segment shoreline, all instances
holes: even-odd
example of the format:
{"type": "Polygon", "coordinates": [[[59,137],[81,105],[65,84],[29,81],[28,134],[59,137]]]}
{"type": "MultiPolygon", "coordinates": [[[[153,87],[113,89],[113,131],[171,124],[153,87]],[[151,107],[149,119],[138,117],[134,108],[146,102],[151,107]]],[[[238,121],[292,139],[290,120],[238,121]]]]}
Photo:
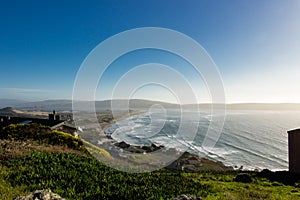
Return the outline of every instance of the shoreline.
{"type": "MultiPolygon", "coordinates": [[[[120,148],[125,151],[138,154],[146,154],[165,149],[181,156],[176,160],[164,168],[171,170],[176,170],[193,172],[202,171],[233,171],[236,169],[232,166],[226,166],[223,162],[210,159],[188,152],[187,151],[183,152],[174,148],[167,148],[163,145],[156,146],[153,142],[150,146],[142,145],[144,146],[133,145],[123,141],[118,142],[111,137],[111,134],[113,134],[113,131],[108,134],[106,132],[109,128],[115,125],[119,121],[129,119],[123,116],[122,117],[112,120],[109,123],[105,122],[106,123],[101,125],[100,119],[99,122],[102,129],[103,135],[107,138],[107,142],[113,143],[116,148],[120,148]]],[[[133,111],[129,117],[146,113],[146,111],[133,111]]]]}

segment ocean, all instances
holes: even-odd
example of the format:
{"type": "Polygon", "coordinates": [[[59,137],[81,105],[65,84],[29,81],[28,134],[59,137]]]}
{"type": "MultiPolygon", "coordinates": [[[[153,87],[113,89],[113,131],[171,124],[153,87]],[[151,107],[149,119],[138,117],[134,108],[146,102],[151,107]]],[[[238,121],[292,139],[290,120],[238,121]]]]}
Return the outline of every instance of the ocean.
{"type": "Polygon", "coordinates": [[[226,110],[225,122],[220,136],[213,148],[207,149],[202,146],[205,137],[212,117],[210,112],[201,110],[199,114],[190,110],[183,123],[180,112],[175,110],[171,110],[167,112],[154,112],[138,115],[119,122],[110,127],[107,132],[112,133],[112,138],[118,141],[124,141],[131,144],[140,145],[148,145],[153,143],[157,145],[163,145],[168,148],[176,148],[180,150],[186,150],[192,153],[204,156],[210,159],[223,162],[226,165],[249,170],[261,170],[267,168],[271,170],[288,170],[288,138],[287,131],[300,127],[300,111],[272,111],[226,110]],[[182,137],[182,133],[188,135],[193,131],[189,129],[189,124],[197,124],[198,127],[192,137],[182,137]],[[177,131],[181,130],[184,123],[184,129],[179,135],[177,131]]]}

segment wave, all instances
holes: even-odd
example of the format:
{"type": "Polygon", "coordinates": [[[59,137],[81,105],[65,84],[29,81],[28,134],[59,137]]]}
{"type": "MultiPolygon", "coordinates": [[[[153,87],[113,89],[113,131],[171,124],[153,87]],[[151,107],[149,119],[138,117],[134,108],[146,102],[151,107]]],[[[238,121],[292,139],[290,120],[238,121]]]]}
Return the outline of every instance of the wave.
{"type": "MultiPolygon", "coordinates": [[[[224,162],[224,164],[242,166],[247,169],[264,168],[268,168],[272,170],[277,169],[287,169],[287,136],[286,131],[291,128],[299,126],[300,116],[300,112],[278,112],[274,113],[270,112],[254,112],[238,111],[228,112],[221,136],[214,148],[209,150],[202,147],[202,143],[205,137],[206,132],[210,123],[211,113],[206,113],[199,115],[192,112],[184,123],[188,123],[193,124],[198,123],[198,131],[193,140],[184,140],[190,137],[180,137],[176,134],[181,123],[180,113],[172,112],[166,115],[162,114],[145,113],[141,115],[133,117],[107,129],[116,140],[121,139],[129,143],[137,144],[154,143],[168,147],[179,148],[179,150],[187,150],[198,155],[206,156],[211,159],[224,162]],[[158,127],[164,122],[163,127],[158,127]]],[[[189,129],[184,130],[189,133],[189,129]]],[[[211,129],[214,131],[213,125],[211,129]]]]}

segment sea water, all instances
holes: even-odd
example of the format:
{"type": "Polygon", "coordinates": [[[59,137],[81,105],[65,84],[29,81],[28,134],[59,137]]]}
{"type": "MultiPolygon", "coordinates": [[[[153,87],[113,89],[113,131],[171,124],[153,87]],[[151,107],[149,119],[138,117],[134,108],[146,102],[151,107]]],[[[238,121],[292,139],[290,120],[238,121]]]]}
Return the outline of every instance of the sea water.
{"type": "MultiPolygon", "coordinates": [[[[137,145],[148,145],[153,143],[159,145],[163,145],[170,148],[184,149],[192,153],[198,154],[234,167],[252,170],[257,169],[259,170],[267,168],[273,170],[288,170],[288,138],[287,131],[293,129],[300,127],[300,111],[263,111],[227,110],[226,112],[224,125],[219,138],[214,146],[208,150],[202,146],[204,139],[207,135],[207,131],[212,119],[210,111],[202,111],[198,113],[191,111],[187,114],[188,118],[187,123],[191,124],[196,123],[198,127],[194,135],[187,140],[181,138],[185,137],[178,137],[178,131],[181,124],[182,126],[182,113],[173,109],[166,114],[161,112],[144,113],[119,122],[109,129],[112,134],[113,139],[137,145]]],[[[190,134],[189,126],[184,126],[183,134],[190,134]]]]}

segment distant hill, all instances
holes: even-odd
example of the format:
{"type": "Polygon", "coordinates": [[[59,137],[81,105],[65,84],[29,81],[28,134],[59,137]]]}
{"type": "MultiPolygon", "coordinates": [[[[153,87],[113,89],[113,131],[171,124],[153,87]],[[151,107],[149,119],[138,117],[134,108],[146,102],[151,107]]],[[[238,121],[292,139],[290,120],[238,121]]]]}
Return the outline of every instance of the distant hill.
{"type": "Polygon", "coordinates": [[[27,101],[15,99],[0,99],[0,108],[9,107],[15,107],[17,105],[22,104],[27,102],[27,101]]]}
{"type": "Polygon", "coordinates": [[[22,111],[14,109],[15,108],[10,107],[7,107],[0,109],[0,115],[4,116],[8,115],[9,116],[18,116],[23,113],[22,111]]]}
{"type": "MultiPolygon", "coordinates": [[[[28,110],[39,110],[43,111],[60,110],[72,110],[72,100],[45,100],[47,101],[30,102],[19,104],[15,106],[16,108],[28,110]]],[[[163,107],[168,109],[175,108],[179,108],[179,106],[180,105],[163,102],[146,100],[135,99],[131,99],[129,104],[129,108],[132,109],[147,109],[156,104],[162,105],[163,107]]],[[[111,109],[112,103],[115,109],[123,109],[128,107],[128,101],[126,100],[105,100],[103,101],[96,101],[95,103],[96,107],[98,110],[102,110],[111,109]]],[[[91,102],[83,101],[79,101],[81,102],[78,102],[79,107],[84,110],[91,102]]]]}
{"type": "Polygon", "coordinates": [[[5,107],[0,109],[0,116],[4,116],[17,117],[27,117],[42,118],[46,118],[48,116],[48,112],[33,111],[29,111],[17,109],[12,107],[5,107]]]}
{"type": "MultiPolygon", "coordinates": [[[[13,107],[23,110],[27,110],[50,111],[54,110],[63,111],[72,111],[72,100],[44,100],[46,101],[28,102],[24,102],[17,104],[13,107]]],[[[237,104],[227,104],[225,109],[232,110],[300,110],[300,103],[239,103],[237,104]]],[[[141,109],[139,110],[148,109],[155,104],[163,106],[166,109],[179,109],[181,105],[164,102],[148,100],[138,99],[133,99],[129,101],[129,108],[132,109],[141,109]]],[[[116,109],[121,109],[128,108],[128,100],[117,99],[119,100],[113,100],[95,101],[96,109],[101,110],[111,109],[112,104],[116,109]]],[[[181,104],[182,108],[195,110],[198,106],[201,109],[210,109],[213,104],[205,104],[188,104],[182,105],[181,104]]],[[[91,104],[91,102],[85,101],[78,102],[78,106],[83,110],[89,105],[91,104]]],[[[224,107],[219,104],[214,104],[213,107],[217,109],[224,107]]],[[[6,107],[5,105],[1,107],[6,107]]]]}
{"type": "Polygon", "coordinates": [[[0,108],[0,112],[10,112],[8,113],[14,112],[12,107],[6,107],[1,109],[0,108]]]}
{"type": "Polygon", "coordinates": [[[21,103],[14,106],[16,108],[28,110],[35,110],[46,111],[59,110],[72,110],[72,100],[45,100],[45,101],[27,102],[21,103]]]}
{"type": "Polygon", "coordinates": [[[113,105],[114,108],[121,108],[119,109],[130,107],[128,108],[135,109],[149,109],[151,106],[156,105],[160,105],[168,109],[180,108],[181,107],[177,104],[174,104],[165,102],[157,101],[146,100],[138,99],[132,99],[128,102],[127,100],[113,100],[97,101],[96,103],[96,107],[99,108],[109,108],[113,105]],[[128,104],[129,102],[129,106],[128,104]]]}

